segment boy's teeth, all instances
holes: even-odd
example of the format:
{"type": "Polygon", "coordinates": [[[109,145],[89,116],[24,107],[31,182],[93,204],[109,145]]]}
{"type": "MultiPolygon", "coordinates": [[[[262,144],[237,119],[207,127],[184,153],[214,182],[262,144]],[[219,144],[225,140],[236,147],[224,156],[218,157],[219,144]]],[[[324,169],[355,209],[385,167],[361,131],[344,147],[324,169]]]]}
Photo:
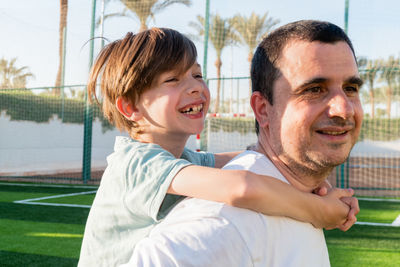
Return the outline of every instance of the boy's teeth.
{"type": "Polygon", "coordinates": [[[194,106],[191,107],[183,110],[180,112],[187,114],[195,114],[201,111],[203,106],[201,103],[200,105],[194,106]]]}

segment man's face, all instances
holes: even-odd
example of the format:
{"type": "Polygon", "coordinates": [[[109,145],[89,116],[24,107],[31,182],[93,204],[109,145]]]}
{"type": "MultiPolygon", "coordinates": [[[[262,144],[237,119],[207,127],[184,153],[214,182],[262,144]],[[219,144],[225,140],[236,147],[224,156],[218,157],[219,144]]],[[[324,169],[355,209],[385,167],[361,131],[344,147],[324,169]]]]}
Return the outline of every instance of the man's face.
{"type": "Polygon", "coordinates": [[[359,96],[359,92],[361,84],[355,59],[349,46],[344,42],[337,42],[332,44],[294,40],[289,42],[282,52],[278,65],[281,75],[275,82],[273,90],[273,105],[268,105],[268,124],[266,128],[268,141],[275,155],[293,171],[299,170],[303,173],[311,173],[325,171],[345,161],[357,139],[360,131],[363,114],[359,96]]]}

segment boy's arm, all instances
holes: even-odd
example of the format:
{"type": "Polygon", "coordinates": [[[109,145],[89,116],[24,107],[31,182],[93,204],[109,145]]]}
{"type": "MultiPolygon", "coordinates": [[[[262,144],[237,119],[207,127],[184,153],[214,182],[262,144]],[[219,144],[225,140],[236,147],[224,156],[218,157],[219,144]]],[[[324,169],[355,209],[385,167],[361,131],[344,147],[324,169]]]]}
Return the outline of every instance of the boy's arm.
{"type": "Polygon", "coordinates": [[[300,221],[309,222],[319,228],[333,228],[343,224],[346,220],[350,207],[339,199],[343,197],[351,197],[353,192],[348,190],[336,189],[331,190],[327,195],[322,197],[314,194],[302,192],[293,187],[274,178],[267,176],[263,176],[244,170],[224,170],[193,165],[190,165],[179,171],[173,180],[168,190],[168,193],[221,202],[234,206],[242,208],[246,208],[269,215],[284,216],[290,217],[300,221]]]}
{"type": "Polygon", "coordinates": [[[244,151],[237,151],[233,152],[229,152],[217,153],[214,154],[215,162],[215,168],[221,168],[227,164],[228,162],[239,154],[243,152],[244,151]]]}

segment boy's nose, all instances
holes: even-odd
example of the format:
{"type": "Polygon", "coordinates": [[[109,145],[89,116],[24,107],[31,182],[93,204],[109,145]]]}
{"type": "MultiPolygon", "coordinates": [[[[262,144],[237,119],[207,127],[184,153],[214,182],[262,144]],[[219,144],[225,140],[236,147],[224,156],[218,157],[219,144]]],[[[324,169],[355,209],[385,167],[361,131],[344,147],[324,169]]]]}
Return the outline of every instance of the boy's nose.
{"type": "Polygon", "coordinates": [[[197,93],[201,93],[208,89],[204,82],[201,82],[197,80],[194,80],[188,84],[187,91],[190,94],[197,93]]]}

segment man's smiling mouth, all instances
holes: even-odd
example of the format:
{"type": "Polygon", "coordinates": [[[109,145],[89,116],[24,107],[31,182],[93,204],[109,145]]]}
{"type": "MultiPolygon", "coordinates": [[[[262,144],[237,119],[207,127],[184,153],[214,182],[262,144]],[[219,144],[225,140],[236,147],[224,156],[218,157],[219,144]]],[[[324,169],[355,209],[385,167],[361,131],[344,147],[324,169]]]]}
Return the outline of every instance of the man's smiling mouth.
{"type": "Polygon", "coordinates": [[[349,131],[326,131],[320,130],[316,132],[319,132],[317,133],[328,135],[338,136],[341,135],[345,134],[349,131]]]}

